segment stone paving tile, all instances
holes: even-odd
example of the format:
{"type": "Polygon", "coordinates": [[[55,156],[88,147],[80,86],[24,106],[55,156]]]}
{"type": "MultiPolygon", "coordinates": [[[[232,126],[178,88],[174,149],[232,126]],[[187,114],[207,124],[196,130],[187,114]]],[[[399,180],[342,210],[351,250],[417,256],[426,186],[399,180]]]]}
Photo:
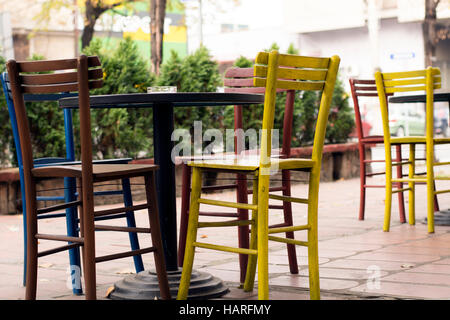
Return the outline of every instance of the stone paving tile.
{"type": "Polygon", "coordinates": [[[355,255],[347,258],[349,260],[354,259],[361,260],[384,261],[393,261],[418,263],[422,263],[435,261],[440,259],[440,257],[436,255],[414,254],[397,253],[385,252],[380,252],[374,251],[372,252],[368,252],[355,255]]]}
{"type": "MultiPolygon", "coordinates": [[[[272,285],[293,287],[300,288],[309,288],[308,277],[291,275],[289,276],[281,276],[269,279],[269,284],[272,285]]],[[[347,289],[358,286],[360,282],[348,280],[334,279],[324,278],[320,277],[320,288],[324,290],[342,290],[347,289]]]]}
{"type": "Polygon", "coordinates": [[[450,286],[450,274],[425,273],[414,272],[411,269],[410,272],[401,272],[381,278],[380,281],[402,282],[422,284],[443,285],[450,286]]]}
{"type": "MultiPolygon", "coordinates": [[[[321,266],[324,267],[334,268],[353,269],[362,269],[366,270],[370,267],[376,265],[382,270],[391,271],[397,271],[403,270],[404,263],[396,261],[383,261],[367,260],[345,259],[340,259],[338,260],[332,261],[321,266]]],[[[415,263],[409,263],[408,266],[415,266],[415,263]]]]}
{"type": "Polygon", "coordinates": [[[427,273],[450,274],[450,266],[445,264],[442,264],[433,263],[429,264],[426,264],[412,268],[411,269],[406,271],[407,272],[422,272],[427,273]]]}
{"type": "MultiPolygon", "coordinates": [[[[327,278],[345,279],[354,280],[366,280],[372,275],[368,270],[356,269],[346,269],[330,268],[326,268],[321,266],[319,270],[320,274],[320,277],[327,278]]],[[[300,275],[307,276],[309,271],[305,269],[300,271],[300,275]]],[[[388,271],[380,271],[378,275],[382,277],[388,274],[388,271]]]]}
{"type": "Polygon", "coordinates": [[[423,285],[412,283],[402,283],[386,282],[382,282],[379,289],[371,289],[367,288],[367,285],[358,286],[358,287],[350,289],[350,291],[355,292],[359,292],[368,294],[385,295],[395,296],[400,298],[404,298],[431,299],[450,299],[450,287],[427,285],[423,285]]]}

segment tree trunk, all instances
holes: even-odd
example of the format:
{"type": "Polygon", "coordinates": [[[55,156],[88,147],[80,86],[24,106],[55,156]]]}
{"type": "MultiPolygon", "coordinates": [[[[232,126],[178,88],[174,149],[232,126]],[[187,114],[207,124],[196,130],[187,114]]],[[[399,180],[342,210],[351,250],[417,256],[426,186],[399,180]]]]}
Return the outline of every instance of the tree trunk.
{"type": "Polygon", "coordinates": [[[160,66],[162,62],[163,48],[163,43],[164,25],[166,6],[166,0],[151,0],[150,11],[150,16],[151,20],[150,24],[151,36],[151,60],[152,70],[155,74],[159,75],[160,70],[160,66]]]}
{"type": "Polygon", "coordinates": [[[425,57],[425,67],[432,66],[435,59],[436,44],[439,41],[437,37],[436,30],[436,21],[437,17],[436,12],[436,8],[440,0],[425,0],[425,18],[423,24],[424,49],[425,57]]]}

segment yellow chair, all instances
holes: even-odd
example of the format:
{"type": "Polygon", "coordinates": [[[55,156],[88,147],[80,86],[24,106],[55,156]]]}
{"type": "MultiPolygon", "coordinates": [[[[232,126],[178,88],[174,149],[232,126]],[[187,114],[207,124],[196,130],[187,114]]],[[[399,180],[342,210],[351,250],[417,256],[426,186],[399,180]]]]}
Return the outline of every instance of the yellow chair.
{"type": "Polygon", "coordinates": [[[181,280],[177,299],[187,299],[196,247],[238,253],[248,254],[249,258],[244,286],[245,292],[253,289],[256,268],[258,264],[258,298],[264,300],[269,299],[268,280],[268,240],[299,245],[308,247],[309,278],[311,299],[320,299],[318,257],[317,215],[318,207],[318,194],[323,147],[330,106],[340,60],[338,56],[326,58],[309,57],[281,54],[273,50],[271,53],[261,52],[257,55],[254,70],[254,85],[266,88],[260,146],[260,155],[253,158],[237,158],[229,160],[205,160],[201,162],[190,162],[189,165],[193,167],[191,197],[187,239],[181,280]],[[311,159],[283,159],[271,158],[271,145],[274,120],[276,88],[296,90],[316,90],[322,93],[315,134],[313,151],[311,159]],[[253,198],[251,204],[207,199],[200,197],[201,191],[202,172],[209,169],[215,169],[252,175],[253,179],[253,198]],[[309,186],[308,199],[269,194],[270,174],[282,169],[309,171],[309,186]],[[230,247],[197,241],[197,228],[238,226],[247,225],[251,226],[250,249],[230,247]],[[269,199],[308,204],[308,217],[305,225],[268,229],[268,203],[269,199]],[[198,222],[200,204],[247,209],[252,211],[251,220],[233,220],[217,222],[198,222]],[[307,241],[300,241],[271,235],[271,234],[305,230],[308,234],[307,241]]]}
{"type": "Polygon", "coordinates": [[[434,176],[434,167],[449,164],[450,162],[436,162],[434,155],[434,145],[450,143],[450,138],[434,138],[434,116],[433,91],[441,87],[441,82],[440,69],[429,67],[425,70],[388,73],[376,72],[375,76],[378,94],[381,108],[386,156],[386,190],[385,213],[383,231],[389,231],[391,210],[392,194],[398,192],[409,191],[409,224],[415,225],[415,184],[419,182],[425,182],[427,187],[427,210],[428,232],[433,234],[434,230],[434,198],[436,194],[450,192],[450,190],[445,190],[435,191],[434,184],[435,180],[450,180],[450,177],[438,176],[434,176]],[[402,92],[411,92],[414,91],[426,91],[426,131],[424,136],[391,137],[389,127],[389,119],[386,94],[402,92]],[[426,176],[416,174],[415,169],[415,148],[418,143],[426,146],[426,176]],[[409,144],[409,157],[408,161],[402,162],[392,162],[391,150],[391,146],[398,144],[409,144]],[[399,166],[408,165],[409,169],[408,178],[392,178],[392,167],[399,166]],[[408,188],[392,190],[393,183],[401,182],[408,183],[408,188]]]}

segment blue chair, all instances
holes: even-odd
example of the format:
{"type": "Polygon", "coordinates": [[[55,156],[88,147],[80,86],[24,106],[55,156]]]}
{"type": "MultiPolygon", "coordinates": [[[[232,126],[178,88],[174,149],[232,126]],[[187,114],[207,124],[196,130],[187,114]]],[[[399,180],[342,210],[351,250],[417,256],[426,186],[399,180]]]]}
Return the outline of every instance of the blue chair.
{"type": "MultiPolygon", "coordinates": [[[[8,76],[5,71],[0,77],[10,117],[16,151],[19,170],[22,200],[23,222],[24,230],[26,230],[26,205],[23,178],[22,154],[14,106],[10,89],[8,76]]],[[[65,132],[66,158],[51,157],[35,159],[34,162],[35,167],[53,165],[69,165],[81,162],[75,160],[75,153],[73,133],[72,110],[64,109],[63,111],[65,132]]],[[[42,219],[60,217],[66,217],[67,235],[77,237],[79,230],[79,220],[76,208],[68,208],[65,213],[61,213],[45,214],[39,215],[38,219],[42,219]]],[[[76,190],[76,181],[72,178],[64,178],[64,196],[38,196],[37,201],[53,201],[64,200],[68,202],[76,200],[78,194],[76,190]]],[[[114,191],[96,191],[94,195],[103,195],[123,194],[124,203],[127,208],[133,206],[129,179],[122,179],[122,190],[114,191]]],[[[25,101],[56,101],[65,97],[76,96],[76,94],[66,93],[62,94],[55,94],[37,95],[29,94],[24,96],[25,101]]],[[[97,217],[96,220],[103,220],[121,218],[126,218],[128,227],[136,227],[135,219],[133,210],[123,214],[119,214],[107,216],[97,217]]],[[[71,266],[77,266],[81,270],[79,247],[69,250],[69,260],[71,266]]],[[[112,164],[127,163],[132,159],[129,158],[123,158],[119,159],[111,159],[94,161],[94,163],[112,164]]],[[[129,237],[132,250],[137,250],[140,248],[138,238],[136,233],[130,232],[129,237]]],[[[144,270],[143,262],[140,254],[133,257],[134,261],[135,269],[137,273],[144,270]]],[[[27,235],[24,231],[24,264],[23,283],[25,286],[26,278],[26,271],[27,235]]],[[[78,283],[73,283],[73,293],[78,295],[83,293],[78,280],[78,283]]]]}

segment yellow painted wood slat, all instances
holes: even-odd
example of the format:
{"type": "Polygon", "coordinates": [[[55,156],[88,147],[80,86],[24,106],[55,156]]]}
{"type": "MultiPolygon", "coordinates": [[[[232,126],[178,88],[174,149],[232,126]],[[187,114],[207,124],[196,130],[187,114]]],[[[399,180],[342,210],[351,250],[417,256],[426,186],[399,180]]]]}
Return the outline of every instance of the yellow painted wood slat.
{"type": "Polygon", "coordinates": [[[402,189],[398,189],[392,190],[392,193],[396,193],[401,192],[413,190],[410,188],[400,188],[402,189]]]}
{"type": "Polygon", "coordinates": [[[416,71],[397,72],[393,72],[383,73],[383,79],[386,80],[402,79],[406,78],[419,77],[425,77],[426,75],[426,71],[424,70],[414,70],[416,71]]]}
{"type": "Polygon", "coordinates": [[[436,176],[435,175],[434,180],[450,180],[450,176],[436,176]]]}
{"type": "Polygon", "coordinates": [[[297,226],[291,226],[274,228],[270,228],[269,230],[269,234],[280,233],[288,232],[293,231],[309,230],[310,229],[310,225],[301,225],[297,226]]]}
{"type": "Polygon", "coordinates": [[[291,202],[307,204],[309,203],[308,199],[301,198],[297,198],[288,196],[277,195],[273,194],[269,194],[269,199],[279,200],[282,201],[287,202],[291,202]]]}
{"type": "MultiPolygon", "coordinates": [[[[325,70],[296,69],[290,68],[279,68],[277,76],[282,79],[296,79],[307,80],[324,81],[328,72],[325,70]]],[[[267,77],[267,66],[255,66],[254,71],[255,69],[254,76],[259,77],[267,77]]]]}
{"type": "Polygon", "coordinates": [[[279,237],[273,236],[269,236],[268,239],[272,241],[280,242],[290,244],[309,247],[309,243],[307,241],[303,241],[292,239],[279,237]]]}
{"type": "Polygon", "coordinates": [[[404,183],[409,182],[426,182],[426,178],[404,178],[402,179],[398,178],[394,178],[393,177],[392,182],[406,182],[404,183]]]}
{"type": "Polygon", "coordinates": [[[385,80],[384,83],[385,87],[390,87],[399,86],[410,85],[423,84],[423,86],[426,82],[425,76],[420,78],[409,79],[405,79],[397,80],[398,79],[392,80],[385,80]]]}
{"type": "Polygon", "coordinates": [[[450,162],[436,162],[432,164],[434,165],[433,166],[449,165],[450,165],[450,162]]]}
{"type": "MultiPolygon", "coordinates": [[[[317,82],[297,81],[277,80],[276,83],[276,87],[278,88],[292,90],[315,90],[319,91],[323,90],[324,86],[324,82],[317,82]]],[[[254,78],[254,86],[265,86],[266,84],[266,79],[262,78],[254,78]]]]}
{"type": "Polygon", "coordinates": [[[242,248],[238,248],[226,246],[216,245],[207,243],[195,242],[193,244],[194,247],[199,247],[207,249],[211,249],[213,250],[229,252],[243,254],[255,255],[257,254],[257,250],[248,249],[242,248]]]}
{"type": "MultiPolygon", "coordinates": [[[[329,65],[330,58],[313,57],[297,56],[296,55],[280,54],[279,57],[279,66],[297,67],[308,68],[327,69],[329,65]]],[[[268,64],[269,53],[265,52],[259,52],[255,60],[255,64],[268,64]]]]}
{"type": "Polygon", "coordinates": [[[220,227],[237,226],[241,226],[254,225],[254,221],[252,220],[228,220],[230,221],[226,221],[206,222],[199,222],[198,224],[198,228],[213,227],[220,227]]]}
{"type": "Polygon", "coordinates": [[[443,190],[435,191],[434,194],[435,194],[450,193],[450,189],[445,189],[447,190],[443,190]]]}
{"type": "MultiPolygon", "coordinates": [[[[419,84],[426,84],[426,78],[417,78],[413,79],[393,80],[388,80],[384,81],[385,87],[405,86],[407,86],[419,84]]],[[[441,83],[441,78],[440,76],[436,76],[434,77],[433,78],[433,83],[436,84],[441,83]]]]}
{"type": "Polygon", "coordinates": [[[227,201],[223,201],[210,199],[205,199],[202,198],[198,199],[198,202],[204,204],[219,206],[235,208],[241,209],[252,210],[257,210],[257,205],[242,203],[231,202],[227,201]]]}

